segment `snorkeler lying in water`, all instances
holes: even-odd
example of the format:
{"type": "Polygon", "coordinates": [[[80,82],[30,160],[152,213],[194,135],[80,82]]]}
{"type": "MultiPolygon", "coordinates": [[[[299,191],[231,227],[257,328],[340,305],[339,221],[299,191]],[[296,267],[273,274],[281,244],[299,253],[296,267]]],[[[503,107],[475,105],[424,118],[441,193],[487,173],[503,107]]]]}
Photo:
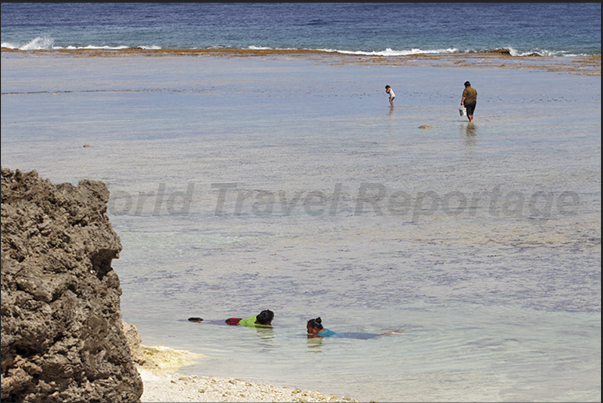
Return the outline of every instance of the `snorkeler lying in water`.
{"type": "MultiPolygon", "coordinates": [[[[270,310],[262,310],[260,314],[249,317],[244,319],[240,318],[229,318],[223,321],[222,320],[214,321],[204,321],[208,323],[221,324],[226,324],[235,326],[260,327],[271,327],[271,323],[274,317],[274,313],[270,310]]],[[[203,318],[196,317],[192,317],[187,320],[194,322],[204,322],[203,318]]]]}
{"type": "Polygon", "coordinates": [[[398,332],[391,332],[380,334],[362,333],[352,332],[340,333],[334,332],[330,330],[323,327],[321,318],[319,317],[314,319],[310,319],[307,323],[307,328],[308,338],[325,337],[341,337],[361,339],[366,339],[377,338],[386,335],[403,334],[398,332]]]}

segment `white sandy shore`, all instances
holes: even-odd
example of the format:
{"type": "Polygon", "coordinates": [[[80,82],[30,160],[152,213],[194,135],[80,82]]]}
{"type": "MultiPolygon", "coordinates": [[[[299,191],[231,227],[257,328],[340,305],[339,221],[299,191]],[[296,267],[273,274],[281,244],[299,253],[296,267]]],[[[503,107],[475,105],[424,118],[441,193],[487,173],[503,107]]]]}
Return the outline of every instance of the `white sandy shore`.
{"type": "Polygon", "coordinates": [[[137,367],[144,384],[144,391],[141,397],[141,402],[289,402],[359,402],[349,397],[339,397],[315,391],[309,391],[296,388],[249,382],[235,378],[220,378],[208,376],[196,376],[184,375],[177,372],[178,368],[192,364],[195,359],[202,359],[203,354],[194,354],[187,351],[173,349],[161,346],[151,347],[142,346],[146,363],[137,367]]]}
{"type": "Polygon", "coordinates": [[[187,376],[176,373],[172,374],[161,371],[160,372],[139,368],[144,385],[144,392],[141,398],[141,402],[274,402],[358,402],[350,398],[343,398],[321,393],[317,391],[308,391],[294,388],[255,383],[233,378],[226,378],[187,376]]]}

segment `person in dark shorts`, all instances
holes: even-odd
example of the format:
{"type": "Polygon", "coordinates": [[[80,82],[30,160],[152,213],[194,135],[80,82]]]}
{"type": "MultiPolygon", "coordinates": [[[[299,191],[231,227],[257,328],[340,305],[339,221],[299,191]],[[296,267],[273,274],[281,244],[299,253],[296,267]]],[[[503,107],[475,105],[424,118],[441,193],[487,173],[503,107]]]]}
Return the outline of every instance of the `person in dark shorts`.
{"type": "Polygon", "coordinates": [[[465,88],[462,94],[461,105],[463,105],[466,109],[469,122],[473,122],[473,116],[476,105],[477,96],[477,92],[471,85],[469,81],[466,81],[464,84],[465,88]]]}
{"type": "Polygon", "coordinates": [[[271,327],[271,323],[274,317],[274,313],[270,310],[263,310],[259,314],[245,319],[239,318],[228,318],[225,322],[229,325],[234,325],[252,327],[271,327]]]}
{"type": "MultiPolygon", "coordinates": [[[[272,327],[271,323],[274,317],[274,313],[270,310],[263,310],[258,314],[245,319],[241,318],[229,318],[224,321],[205,321],[205,322],[217,324],[221,324],[225,323],[229,325],[236,326],[259,327],[272,327]]],[[[204,322],[203,318],[196,317],[192,317],[188,319],[191,322],[204,322]]]]}

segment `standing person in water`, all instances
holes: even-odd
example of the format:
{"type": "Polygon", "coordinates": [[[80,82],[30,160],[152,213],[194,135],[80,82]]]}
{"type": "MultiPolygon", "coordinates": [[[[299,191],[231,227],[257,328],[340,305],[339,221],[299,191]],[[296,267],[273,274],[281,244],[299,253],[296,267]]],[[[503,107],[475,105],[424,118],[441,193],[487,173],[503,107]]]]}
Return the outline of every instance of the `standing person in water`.
{"type": "Polygon", "coordinates": [[[461,105],[463,105],[466,109],[469,122],[473,122],[473,117],[474,111],[476,106],[477,92],[471,85],[469,81],[466,81],[464,84],[465,88],[462,94],[461,105]]]}
{"type": "MultiPolygon", "coordinates": [[[[263,310],[258,314],[245,319],[241,318],[229,318],[224,321],[209,321],[209,323],[220,324],[226,323],[226,324],[234,326],[259,327],[272,327],[271,323],[274,317],[274,313],[270,310],[263,310]]],[[[192,317],[187,320],[194,322],[203,322],[203,319],[198,317],[192,317]]]]}
{"type": "Polygon", "coordinates": [[[330,330],[323,327],[321,317],[316,317],[318,318],[308,320],[307,325],[307,330],[308,338],[325,337],[343,337],[361,339],[366,339],[375,338],[387,335],[402,334],[397,332],[390,332],[382,334],[360,333],[353,332],[341,333],[334,332],[330,330]]]}
{"type": "Polygon", "coordinates": [[[385,86],[386,93],[388,93],[390,97],[389,98],[390,106],[393,107],[393,102],[395,98],[395,94],[392,88],[388,85],[385,86]]]}

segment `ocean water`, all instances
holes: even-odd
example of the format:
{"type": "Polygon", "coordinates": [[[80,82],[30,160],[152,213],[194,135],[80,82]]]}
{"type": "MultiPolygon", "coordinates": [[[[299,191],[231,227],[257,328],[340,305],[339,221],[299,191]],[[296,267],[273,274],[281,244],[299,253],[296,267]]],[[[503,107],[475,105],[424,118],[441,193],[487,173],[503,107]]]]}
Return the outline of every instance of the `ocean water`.
{"type": "Polygon", "coordinates": [[[463,53],[508,48],[516,55],[536,53],[549,56],[601,55],[601,3],[308,3],[178,3],[174,4],[162,3],[3,3],[1,25],[2,47],[25,49],[122,48],[126,47],[161,48],[235,48],[317,49],[347,53],[398,55],[421,53],[463,53]]]}
{"type": "MultiPolygon", "coordinates": [[[[123,290],[121,304],[124,320],[137,326],[145,345],[162,345],[206,355],[194,365],[180,369],[183,373],[231,377],[314,390],[371,401],[600,401],[601,78],[527,69],[439,67],[400,67],[375,64],[332,64],[318,57],[71,57],[2,53],[1,166],[38,173],[56,183],[103,180],[112,193],[107,213],[124,249],[113,263],[123,290]],[[209,320],[251,316],[264,309],[275,311],[274,329],[253,329],[187,322],[192,315],[209,320]],[[380,334],[393,331],[404,333],[372,339],[306,339],[305,322],[319,315],[329,330],[380,334]],[[480,95],[473,125],[457,113],[464,81],[470,79],[480,95]],[[395,107],[390,109],[384,84],[396,90],[395,107]]],[[[521,53],[542,49],[559,54],[600,54],[600,4],[460,4],[342,5],[152,4],[24,5],[2,4],[2,43],[24,48],[37,38],[49,38],[46,47],[129,46],[188,47],[306,47],[371,52],[453,49],[463,52],[509,46],[521,53]],[[454,13],[475,13],[486,8],[493,21],[481,23],[483,45],[461,41],[387,42],[388,26],[403,20],[390,15],[421,15],[406,22],[452,21],[454,13]],[[556,15],[557,24],[575,24],[565,34],[517,36],[522,41],[512,42],[513,30],[502,29],[501,12],[521,29],[542,29],[548,19],[536,14],[556,15]],[[564,39],[598,29],[593,52],[581,41],[564,39]],[[372,27],[373,36],[359,33],[359,20],[372,27]],[[214,21],[208,35],[199,35],[207,21],[214,21]],[[353,21],[352,8],[366,17],[353,21]],[[205,11],[199,14],[183,13],[191,7],[205,11]]]]}

